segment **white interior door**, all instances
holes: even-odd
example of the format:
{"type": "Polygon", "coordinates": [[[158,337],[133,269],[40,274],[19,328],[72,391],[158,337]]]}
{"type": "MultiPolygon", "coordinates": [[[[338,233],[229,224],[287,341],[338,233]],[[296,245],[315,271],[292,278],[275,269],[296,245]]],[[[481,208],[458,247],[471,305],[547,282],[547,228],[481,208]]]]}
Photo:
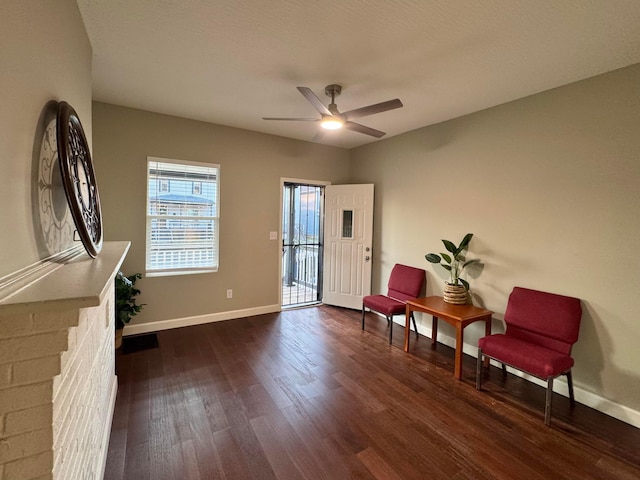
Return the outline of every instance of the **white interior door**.
{"type": "Polygon", "coordinates": [[[374,184],[359,184],[357,185],[328,185],[325,189],[325,216],[323,278],[323,303],[343,307],[358,309],[362,308],[362,298],[371,293],[371,266],[373,223],[373,204],[374,184]]]}

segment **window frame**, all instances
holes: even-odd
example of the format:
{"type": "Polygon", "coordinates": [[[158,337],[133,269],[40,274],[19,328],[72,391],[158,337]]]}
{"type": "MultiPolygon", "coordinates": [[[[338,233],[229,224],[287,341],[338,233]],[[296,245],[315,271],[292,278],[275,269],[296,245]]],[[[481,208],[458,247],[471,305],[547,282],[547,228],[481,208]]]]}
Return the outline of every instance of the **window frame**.
{"type": "MultiPolygon", "coordinates": [[[[219,247],[220,235],[220,204],[221,168],[219,164],[166,158],[151,156],[147,156],[146,171],[145,230],[145,277],[182,275],[218,272],[220,263],[219,247]],[[185,166],[201,167],[209,169],[215,169],[215,193],[213,215],[191,215],[188,201],[180,204],[179,213],[170,215],[165,211],[164,215],[157,212],[151,214],[151,195],[155,193],[157,199],[159,195],[170,193],[165,191],[160,191],[160,183],[165,179],[156,179],[158,186],[156,193],[150,191],[152,183],[151,171],[153,164],[174,164],[179,168],[185,166]],[[213,248],[214,265],[203,267],[192,265],[163,268],[150,268],[150,257],[152,250],[152,234],[154,230],[151,225],[154,219],[168,221],[181,219],[186,221],[201,220],[211,221],[212,229],[211,243],[201,249],[203,251],[213,248]]],[[[200,182],[200,193],[203,189],[202,180],[191,180],[185,175],[185,181],[200,182]]],[[[189,189],[188,193],[192,194],[194,189],[189,189]]],[[[171,184],[171,177],[167,181],[171,184]]]]}

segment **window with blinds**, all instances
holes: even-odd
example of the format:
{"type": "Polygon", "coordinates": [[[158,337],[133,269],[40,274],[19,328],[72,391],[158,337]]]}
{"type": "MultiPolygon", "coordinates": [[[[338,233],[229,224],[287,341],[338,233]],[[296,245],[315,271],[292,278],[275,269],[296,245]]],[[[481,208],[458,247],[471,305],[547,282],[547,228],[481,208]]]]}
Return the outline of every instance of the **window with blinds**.
{"type": "Polygon", "coordinates": [[[220,165],[148,157],[147,168],[146,267],[146,276],[183,274],[218,271],[219,211],[219,183],[220,165]]]}

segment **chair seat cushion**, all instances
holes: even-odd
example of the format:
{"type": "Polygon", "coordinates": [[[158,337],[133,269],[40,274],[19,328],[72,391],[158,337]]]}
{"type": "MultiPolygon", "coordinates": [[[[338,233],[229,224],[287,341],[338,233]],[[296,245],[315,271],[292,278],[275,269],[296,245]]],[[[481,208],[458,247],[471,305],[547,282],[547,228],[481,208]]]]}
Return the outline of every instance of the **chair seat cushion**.
{"type": "Polygon", "coordinates": [[[557,376],[569,370],[574,364],[573,358],[562,353],[515,338],[502,334],[489,335],[479,339],[478,345],[484,354],[537,377],[544,379],[557,376]]]}
{"type": "Polygon", "coordinates": [[[404,302],[382,295],[372,295],[363,297],[363,305],[368,308],[376,311],[386,316],[391,316],[405,313],[406,305],[404,302]]]}

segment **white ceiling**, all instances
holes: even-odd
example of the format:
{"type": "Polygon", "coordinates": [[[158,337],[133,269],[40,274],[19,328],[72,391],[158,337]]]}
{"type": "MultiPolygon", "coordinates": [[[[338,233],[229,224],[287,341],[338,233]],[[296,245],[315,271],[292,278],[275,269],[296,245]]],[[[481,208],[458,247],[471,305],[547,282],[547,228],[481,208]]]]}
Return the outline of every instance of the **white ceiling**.
{"type": "MultiPolygon", "coordinates": [[[[388,132],[384,138],[483,109],[629,65],[640,62],[640,0],[180,0],[77,0],[93,49],[93,96],[95,100],[277,135],[311,141],[320,126],[312,122],[269,122],[260,117],[320,117],[295,86],[309,86],[325,104],[324,86],[336,82],[344,88],[336,102],[341,112],[399,97],[405,107],[359,119],[359,123],[388,132]]],[[[326,135],[321,142],[350,149],[377,139],[343,129],[326,135]]]]}

